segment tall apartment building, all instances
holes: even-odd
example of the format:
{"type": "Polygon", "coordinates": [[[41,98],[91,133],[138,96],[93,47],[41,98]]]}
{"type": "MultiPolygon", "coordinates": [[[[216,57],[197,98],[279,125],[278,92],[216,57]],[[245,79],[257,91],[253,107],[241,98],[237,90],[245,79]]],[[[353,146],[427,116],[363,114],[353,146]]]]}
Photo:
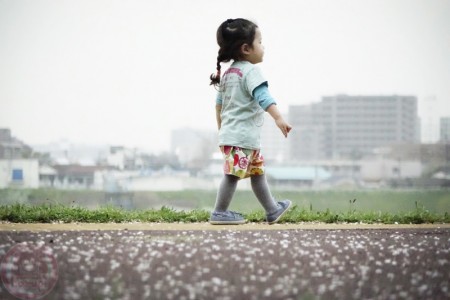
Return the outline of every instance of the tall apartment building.
{"type": "Polygon", "coordinates": [[[296,130],[293,131],[290,152],[290,156],[292,160],[355,158],[372,152],[376,148],[401,143],[419,141],[419,133],[417,110],[417,98],[413,96],[356,96],[338,95],[323,97],[321,102],[306,106],[290,106],[289,111],[289,120],[296,130]]]}
{"type": "Polygon", "coordinates": [[[440,122],[440,141],[445,143],[449,143],[450,141],[450,117],[441,117],[440,122]]]}

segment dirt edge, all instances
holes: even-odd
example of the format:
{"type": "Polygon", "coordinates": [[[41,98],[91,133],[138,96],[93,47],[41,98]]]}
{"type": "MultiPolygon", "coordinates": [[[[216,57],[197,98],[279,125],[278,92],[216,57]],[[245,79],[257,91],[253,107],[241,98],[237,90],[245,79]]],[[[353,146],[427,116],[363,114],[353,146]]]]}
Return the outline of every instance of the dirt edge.
{"type": "Polygon", "coordinates": [[[136,222],[132,223],[0,223],[0,231],[65,231],[102,230],[164,230],[187,231],[197,230],[198,231],[206,231],[229,230],[236,231],[259,230],[338,230],[383,229],[389,229],[393,230],[398,229],[450,229],[450,223],[440,224],[375,224],[353,223],[335,223],[331,224],[314,222],[312,223],[298,223],[294,224],[286,223],[270,225],[266,223],[249,223],[241,225],[212,225],[206,222],[198,223],[147,223],[136,222]]]}

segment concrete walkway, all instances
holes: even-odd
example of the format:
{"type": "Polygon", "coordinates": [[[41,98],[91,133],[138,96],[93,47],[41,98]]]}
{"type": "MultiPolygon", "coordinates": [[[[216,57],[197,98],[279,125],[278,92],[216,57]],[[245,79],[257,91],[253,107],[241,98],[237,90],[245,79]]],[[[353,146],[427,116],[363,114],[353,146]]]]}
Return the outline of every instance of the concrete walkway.
{"type": "Polygon", "coordinates": [[[0,268],[3,284],[0,283],[0,299],[51,299],[119,299],[192,300],[227,299],[269,300],[330,299],[404,299],[431,300],[450,299],[450,224],[395,225],[333,224],[316,223],[268,225],[260,222],[237,226],[213,226],[206,223],[190,224],[147,223],[119,224],[11,224],[1,223],[0,228],[0,259],[4,262],[0,268]]]}

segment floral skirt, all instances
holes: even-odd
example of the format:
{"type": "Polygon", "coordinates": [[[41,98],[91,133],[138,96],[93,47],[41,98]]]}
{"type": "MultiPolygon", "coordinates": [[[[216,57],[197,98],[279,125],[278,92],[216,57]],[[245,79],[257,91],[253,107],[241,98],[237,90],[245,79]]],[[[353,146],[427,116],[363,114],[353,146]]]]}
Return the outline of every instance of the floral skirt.
{"type": "Polygon", "coordinates": [[[223,154],[225,160],[224,167],[224,174],[229,175],[233,175],[238,177],[242,179],[247,178],[253,175],[264,175],[264,160],[261,154],[260,150],[246,149],[234,146],[220,146],[221,150],[223,154]]]}

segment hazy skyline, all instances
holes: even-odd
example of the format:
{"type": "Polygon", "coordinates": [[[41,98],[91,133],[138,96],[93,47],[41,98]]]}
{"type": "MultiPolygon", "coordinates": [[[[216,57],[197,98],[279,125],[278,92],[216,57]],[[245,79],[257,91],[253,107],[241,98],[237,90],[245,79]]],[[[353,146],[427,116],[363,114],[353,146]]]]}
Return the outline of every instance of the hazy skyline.
{"type": "Polygon", "coordinates": [[[265,50],[264,62],[260,66],[268,81],[272,95],[277,99],[280,109],[286,112],[289,105],[317,102],[323,96],[343,93],[351,95],[388,95],[397,94],[418,96],[420,108],[424,99],[434,96],[437,100],[436,116],[450,116],[450,0],[304,1],[213,1],[209,0],[179,1],[42,1],[0,1],[0,126],[10,128],[15,136],[29,144],[42,144],[64,139],[75,143],[123,145],[156,151],[168,149],[171,130],[182,127],[214,130],[216,126],[214,108],[215,89],[209,86],[208,76],[214,72],[218,47],[215,40],[215,32],[219,24],[227,18],[244,17],[255,21],[261,28],[265,50]]]}

